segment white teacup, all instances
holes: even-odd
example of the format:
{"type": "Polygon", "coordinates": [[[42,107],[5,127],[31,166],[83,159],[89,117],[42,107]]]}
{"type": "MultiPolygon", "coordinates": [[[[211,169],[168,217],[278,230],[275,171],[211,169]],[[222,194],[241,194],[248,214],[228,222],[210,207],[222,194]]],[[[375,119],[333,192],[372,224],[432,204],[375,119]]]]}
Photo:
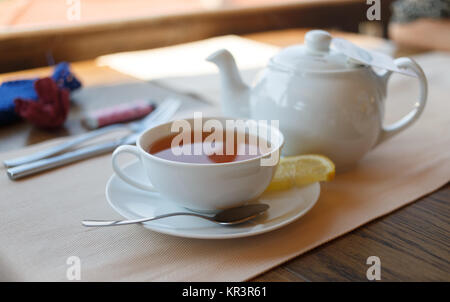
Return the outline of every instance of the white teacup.
{"type": "MultiPolygon", "coordinates": [[[[112,163],[115,173],[123,180],[129,184],[140,189],[159,193],[168,200],[195,211],[206,212],[214,212],[223,209],[242,205],[259,197],[270,183],[275,172],[284,141],[283,135],[276,127],[258,123],[258,136],[270,144],[268,152],[254,158],[238,161],[223,163],[199,164],[167,160],[148,153],[150,145],[159,139],[172,134],[171,129],[173,121],[147,130],[141,134],[137,140],[136,146],[125,145],[117,148],[112,155],[112,163]],[[131,153],[138,157],[149,179],[135,179],[124,173],[117,163],[117,156],[121,153],[131,153]],[[261,165],[261,162],[268,159],[275,160],[272,165],[261,165]],[[259,136],[264,133],[270,133],[269,137],[259,136]]],[[[212,119],[217,120],[225,126],[226,118],[203,118],[202,123],[212,119]]],[[[194,119],[185,120],[193,127],[194,119]]]]}

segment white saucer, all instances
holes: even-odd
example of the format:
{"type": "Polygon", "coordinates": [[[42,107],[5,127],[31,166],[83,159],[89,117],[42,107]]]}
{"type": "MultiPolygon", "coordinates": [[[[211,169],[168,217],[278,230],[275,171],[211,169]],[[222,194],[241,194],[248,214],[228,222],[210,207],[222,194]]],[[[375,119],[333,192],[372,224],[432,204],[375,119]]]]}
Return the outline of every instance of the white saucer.
{"type": "MultiPolygon", "coordinates": [[[[308,212],[316,203],[320,194],[320,183],[316,183],[303,187],[284,191],[265,193],[259,198],[258,202],[269,204],[270,208],[265,214],[244,224],[232,226],[222,226],[203,219],[187,216],[177,216],[144,223],[143,226],[153,231],[181,237],[208,239],[220,239],[244,237],[265,233],[282,227],[296,220],[308,212]]],[[[109,180],[106,187],[106,197],[112,208],[127,219],[134,219],[174,212],[188,210],[162,198],[158,193],[147,192],[130,186],[114,174],[109,180]]],[[[130,164],[124,168],[125,173],[136,178],[147,178],[137,161],[130,164]]]]}

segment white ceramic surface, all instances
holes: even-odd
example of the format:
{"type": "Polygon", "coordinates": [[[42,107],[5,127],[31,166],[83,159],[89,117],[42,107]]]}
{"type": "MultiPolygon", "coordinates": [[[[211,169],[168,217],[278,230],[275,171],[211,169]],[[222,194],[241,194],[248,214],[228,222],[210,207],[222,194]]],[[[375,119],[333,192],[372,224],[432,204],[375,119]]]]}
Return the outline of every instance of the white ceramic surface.
{"type": "Polygon", "coordinates": [[[252,88],[243,83],[232,55],[226,50],[219,50],[206,58],[217,65],[220,71],[222,87],[221,99],[224,111],[228,116],[247,117],[258,120],[279,120],[280,129],[286,139],[282,154],[291,155],[313,153],[324,154],[332,159],[339,171],[350,168],[370,150],[379,143],[408,127],[419,117],[425,106],[427,95],[427,82],[421,67],[410,58],[398,58],[392,63],[402,69],[408,69],[418,77],[420,89],[420,95],[416,106],[404,117],[396,123],[388,126],[382,126],[387,83],[392,72],[387,70],[378,75],[370,66],[360,64],[342,53],[330,48],[331,36],[326,31],[316,30],[307,33],[305,39],[306,44],[287,47],[271,59],[267,67],[261,72],[252,88]]]}
{"type": "MultiPolygon", "coordinates": [[[[266,214],[244,224],[233,226],[221,226],[209,221],[193,217],[183,216],[172,217],[145,223],[144,227],[157,232],[181,237],[207,239],[221,239],[245,237],[265,233],[282,227],[296,220],[307,213],[316,203],[320,194],[320,183],[316,183],[300,188],[295,188],[291,190],[268,193],[263,194],[256,202],[267,203],[270,207],[266,214]]],[[[108,202],[114,210],[127,219],[134,219],[178,211],[187,211],[187,210],[164,198],[158,193],[147,192],[130,186],[114,174],[109,180],[106,187],[106,195],[108,202]]],[[[124,168],[125,173],[136,179],[146,179],[145,173],[137,161],[130,164],[124,168]]]]}
{"type": "MultiPolygon", "coordinates": [[[[261,195],[270,183],[275,172],[277,165],[262,165],[262,159],[273,158],[278,163],[283,142],[283,136],[278,129],[270,126],[258,125],[259,129],[267,129],[272,135],[264,140],[270,142],[271,148],[269,152],[250,159],[226,163],[199,164],[171,161],[152,155],[147,152],[151,143],[161,138],[171,134],[172,121],[146,131],[138,137],[136,146],[123,145],[117,148],[114,152],[112,158],[113,169],[124,181],[138,188],[149,191],[158,192],[168,200],[172,200],[182,206],[201,212],[211,213],[226,208],[238,206],[261,195]],[[122,153],[131,153],[140,159],[141,167],[148,177],[140,180],[135,180],[122,171],[117,162],[117,156],[122,153]]],[[[218,118],[202,118],[203,123],[211,119],[218,121],[225,127],[227,119],[222,117],[218,118]]],[[[186,119],[191,126],[194,130],[195,119],[186,119]]]]}

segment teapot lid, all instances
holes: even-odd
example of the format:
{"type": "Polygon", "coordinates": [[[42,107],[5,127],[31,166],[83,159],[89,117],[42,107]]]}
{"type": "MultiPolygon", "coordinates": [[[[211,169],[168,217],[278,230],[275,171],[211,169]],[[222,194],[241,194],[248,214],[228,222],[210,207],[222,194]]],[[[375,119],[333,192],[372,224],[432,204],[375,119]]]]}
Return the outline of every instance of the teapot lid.
{"type": "Polygon", "coordinates": [[[360,48],[349,41],[339,38],[333,38],[328,32],[321,30],[313,30],[306,33],[304,45],[295,45],[284,49],[271,59],[270,65],[275,66],[287,71],[314,72],[326,72],[350,70],[360,66],[369,66],[376,67],[414,77],[417,75],[412,71],[398,66],[393,58],[385,54],[360,48]],[[329,48],[331,43],[333,44],[333,49],[329,48]]]}
{"type": "Polygon", "coordinates": [[[328,32],[321,30],[313,30],[306,33],[304,45],[296,45],[285,48],[271,59],[271,64],[286,70],[295,71],[317,71],[321,72],[332,71],[341,71],[354,68],[355,64],[351,61],[349,61],[347,56],[340,52],[330,49],[330,44],[332,40],[332,36],[328,32]]]}

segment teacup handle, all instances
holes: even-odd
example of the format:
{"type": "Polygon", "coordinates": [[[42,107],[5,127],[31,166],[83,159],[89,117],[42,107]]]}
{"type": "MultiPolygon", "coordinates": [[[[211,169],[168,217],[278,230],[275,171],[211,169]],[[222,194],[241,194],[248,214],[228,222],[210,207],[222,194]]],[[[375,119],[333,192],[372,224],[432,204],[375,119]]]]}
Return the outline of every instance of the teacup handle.
{"type": "Polygon", "coordinates": [[[144,182],[137,181],[126,175],[123,171],[119,166],[117,162],[117,158],[120,153],[129,153],[134,155],[142,162],[141,156],[139,150],[136,146],[126,145],[122,145],[115,149],[112,155],[112,166],[114,171],[122,180],[131,185],[140,189],[148,191],[156,192],[156,189],[152,185],[143,183],[144,182]]]}
{"type": "MultiPolygon", "coordinates": [[[[390,125],[383,127],[379,136],[377,143],[377,145],[382,142],[388,139],[408,127],[417,120],[423,111],[427,98],[427,80],[421,67],[413,60],[409,58],[403,57],[395,60],[396,65],[401,68],[407,68],[413,71],[418,77],[420,90],[420,94],[419,99],[412,110],[402,118],[398,121],[390,125]]],[[[388,71],[381,77],[385,78],[386,85],[389,78],[392,72],[388,71]]]]}

